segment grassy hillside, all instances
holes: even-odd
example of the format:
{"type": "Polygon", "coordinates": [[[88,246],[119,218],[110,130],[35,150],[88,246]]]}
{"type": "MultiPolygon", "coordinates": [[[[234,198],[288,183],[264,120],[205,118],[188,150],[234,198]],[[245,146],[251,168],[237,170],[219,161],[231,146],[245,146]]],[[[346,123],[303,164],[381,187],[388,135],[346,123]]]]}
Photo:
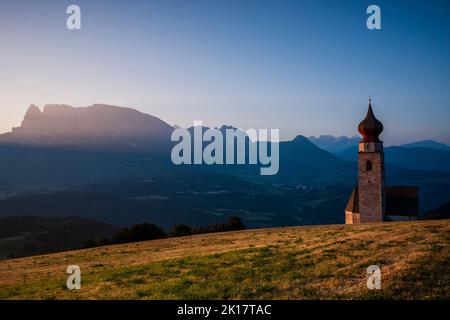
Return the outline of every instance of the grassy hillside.
{"type": "Polygon", "coordinates": [[[354,226],[338,225],[250,230],[246,231],[202,235],[111,246],[10,260],[0,261],[0,299],[7,299],[234,299],[358,299],[377,298],[400,299],[448,299],[450,295],[450,220],[373,224],[354,226]],[[82,274],[82,288],[76,292],[65,289],[67,265],[80,265],[82,274]],[[374,263],[382,268],[382,290],[368,290],[366,286],[366,268],[374,263]]]}

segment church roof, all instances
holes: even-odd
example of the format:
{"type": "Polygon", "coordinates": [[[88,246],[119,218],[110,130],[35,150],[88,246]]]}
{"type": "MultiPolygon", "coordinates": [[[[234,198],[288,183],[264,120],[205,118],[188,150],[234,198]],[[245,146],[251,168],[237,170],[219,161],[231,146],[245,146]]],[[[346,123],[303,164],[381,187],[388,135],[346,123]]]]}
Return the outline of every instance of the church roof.
{"type": "MultiPolygon", "coordinates": [[[[385,188],[385,215],[408,216],[418,216],[419,210],[418,188],[414,186],[392,186],[385,188]]],[[[358,186],[355,186],[348,201],[345,211],[356,213],[359,213],[359,190],[358,186]]]]}
{"type": "Polygon", "coordinates": [[[353,189],[347,204],[345,211],[356,213],[359,213],[359,197],[358,186],[355,186],[353,189]]]}
{"type": "Polygon", "coordinates": [[[373,112],[371,104],[371,100],[369,99],[368,111],[364,120],[358,125],[358,131],[362,134],[363,138],[361,142],[382,142],[379,140],[379,136],[383,130],[383,126],[381,122],[376,118],[373,112]]]}

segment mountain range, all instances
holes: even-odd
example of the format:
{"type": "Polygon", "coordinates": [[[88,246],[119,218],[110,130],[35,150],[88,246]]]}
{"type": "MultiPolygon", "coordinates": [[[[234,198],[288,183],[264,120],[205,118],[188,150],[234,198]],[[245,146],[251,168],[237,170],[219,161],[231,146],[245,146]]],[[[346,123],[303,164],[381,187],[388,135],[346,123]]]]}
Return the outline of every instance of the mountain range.
{"type": "Polygon", "coordinates": [[[0,145],[26,146],[53,147],[112,150],[121,151],[142,151],[146,150],[159,151],[166,151],[170,141],[170,135],[173,129],[170,125],[156,117],[142,113],[133,109],[99,104],[95,104],[89,107],[77,108],[66,105],[45,105],[42,112],[37,106],[32,105],[28,108],[20,127],[13,128],[11,132],[0,135],[0,145]]]}
{"type": "MultiPolygon", "coordinates": [[[[54,217],[77,216],[94,219],[120,226],[145,221],[155,222],[165,227],[178,223],[188,223],[192,226],[220,222],[232,215],[241,216],[248,227],[264,227],[299,224],[342,223],[342,213],[349,193],[356,181],[357,168],[354,161],[357,153],[351,146],[335,154],[318,147],[302,134],[289,141],[280,142],[280,169],[276,176],[259,176],[259,167],[250,165],[200,165],[174,166],[170,160],[170,134],[174,128],[162,120],[129,108],[97,104],[86,108],[76,108],[65,105],[46,105],[42,111],[35,106],[30,106],[20,127],[0,136],[0,217],[19,215],[24,216],[49,216],[54,217]]],[[[450,175],[447,151],[413,147],[386,147],[386,160],[387,182],[391,184],[418,185],[420,189],[422,213],[434,208],[450,199],[450,175]]],[[[318,140],[338,143],[336,150],[355,142],[357,138],[328,137],[318,140]]],[[[231,127],[223,126],[220,131],[231,127]]]]}
{"type": "Polygon", "coordinates": [[[406,144],[400,145],[400,147],[407,148],[427,148],[439,150],[450,151],[450,147],[446,144],[438,142],[431,140],[424,140],[422,141],[414,142],[406,144]]]}
{"type": "Polygon", "coordinates": [[[310,141],[317,146],[322,149],[332,153],[337,153],[342,151],[350,147],[357,146],[360,138],[356,136],[352,137],[340,136],[336,137],[331,135],[321,135],[318,137],[312,136],[308,137],[309,141],[310,141]]]}
{"type": "MultiPolygon", "coordinates": [[[[347,150],[352,150],[352,148],[357,147],[359,142],[361,139],[357,136],[352,137],[340,136],[336,137],[331,135],[322,135],[318,137],[313,136],[307,137],[310,141],[320,148],[332,153],[338,154],[347,150]]],[[[422,148],[433,149],[437,150],[450,151],[450,146],[443,143],[432,140],[423,140],[421,141],[413,142],[405,144],[399,145],[399,147],[406,148],[422,148]]]]}
{"type": "MultiPolygon", "coordinates": [[[[409,169],[440,171],[445,171],[450,172],[450,151],[439,149],[420,147],[403,147],[392,146],[384,148],[386,162],[409,169]]],[[[357,157],[358,147],[354,146],[335,154],[343,159],[350,161],[357,161],[357,157]]]]}

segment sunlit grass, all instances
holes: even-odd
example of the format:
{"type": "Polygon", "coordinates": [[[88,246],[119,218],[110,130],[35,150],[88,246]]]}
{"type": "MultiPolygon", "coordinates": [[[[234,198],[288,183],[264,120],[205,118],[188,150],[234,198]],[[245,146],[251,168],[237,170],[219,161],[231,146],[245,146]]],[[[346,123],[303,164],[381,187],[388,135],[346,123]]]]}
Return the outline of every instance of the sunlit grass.
{"type": "Polygon", "coordinates": [[[358,226],[325,226],[267,229],[204,235],[120,245],[5,261],[0,261],[0,299],[7,299],[448,299],[450,295],[450,254],[449,241],[450,221],[435,221],[362,225],[358,226]],[[69,264],[79,264],[82,271],[82,290],[72,291],[65,288],[66,277],[65,270],[69,264]],[[366,268],[373,264],[380,265],[382,272],[382,290],[368,290],[366,286],[366,268]]]}

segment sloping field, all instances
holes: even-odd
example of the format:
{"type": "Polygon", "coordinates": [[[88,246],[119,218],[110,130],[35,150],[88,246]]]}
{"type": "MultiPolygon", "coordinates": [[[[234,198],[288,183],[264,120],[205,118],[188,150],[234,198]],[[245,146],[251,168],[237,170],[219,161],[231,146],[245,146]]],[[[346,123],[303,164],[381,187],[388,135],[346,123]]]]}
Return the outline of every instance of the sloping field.
{"type": "Polygon", "coordinates": [[[450,299],[450,220],[371,224],[354,226],[338,225],[265,229],[202,235],[110,246],[17,259],[0,261],[0,299],[366,299],[371,298],[394,299],[450,299]],[[68,276],[65,271],[69,265],[78,265],[81,269],[81,290],[67,290],[65,284],[68,276]],[[375,264],[381,267],[381,290],[367,290],[367,267],[375,264]]]}

